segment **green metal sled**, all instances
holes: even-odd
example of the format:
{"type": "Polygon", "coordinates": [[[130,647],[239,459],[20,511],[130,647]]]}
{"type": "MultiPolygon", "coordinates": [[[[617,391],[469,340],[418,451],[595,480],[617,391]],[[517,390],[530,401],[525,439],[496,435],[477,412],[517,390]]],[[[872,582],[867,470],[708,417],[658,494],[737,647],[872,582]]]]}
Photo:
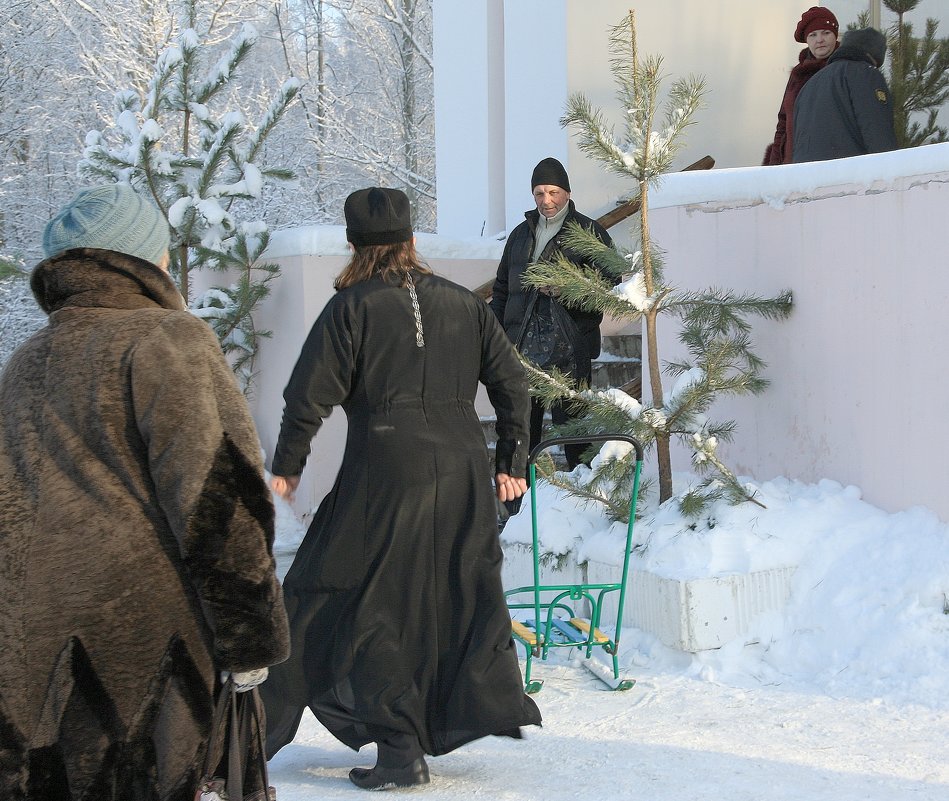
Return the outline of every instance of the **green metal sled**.
{"type": "Polygon", "coordinates": [[[526,651],[525,688],[527,693],[536,693],[543,687],[543,681],[531,678],[533,658],[547,659],[553,648],[573,648],[583,655],[582,664],[614,690],[630,689],[636,681],[620,677],[618,658],[637,500],[643,459],[643,448],[635,438],[621,434],[603,434],[574,437],[553,437],[540,442],[531,452],[528,463],[531,494],[533,584],[505,591],[509,610],[532,610],[534,616],[530,619],[512,619],[512,636],[526,651]],[[540,584],[540,574],[536,495],[536,458],[550,447],[565,444],[579,444],[610,441],[625,441],[635,448],[636,459],[621,580],[613,583],[540,584]],[[614,635],[610,637],[599,630],[604,597],[611,592],[619,592],[614,635]],[[612,677],[608,671],[593,655],[598,647],[612,658],[612,677]],[[579,604],[586,603],[590,617],[579,614],[579,604]]]}

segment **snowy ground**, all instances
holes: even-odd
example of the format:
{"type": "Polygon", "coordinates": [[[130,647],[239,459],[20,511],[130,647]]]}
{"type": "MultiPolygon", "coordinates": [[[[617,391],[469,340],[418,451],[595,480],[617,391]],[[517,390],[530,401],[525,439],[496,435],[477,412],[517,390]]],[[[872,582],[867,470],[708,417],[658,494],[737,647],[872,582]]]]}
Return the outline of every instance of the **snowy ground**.
{"type": "MultiPolygon", "coordinates": [[[[423,794],[432,801],[458,801],[462,799],[640,799],[651,801],[905,801],[945,801],[949,796],[949,715],[924,708],[830,697],[803,689],[792,690],[778,685],[742,687],[696,679],[682,673],[636,668],[637,684],[626,693],[610,693],[582,668],[541,666],[537,671],[547,682],[536,698],[544,716],[544,727],[530,731],[522,742],[490,738],[473,743],[446,756],[429,759],[433,783],[423,790],[402,791],[423,794]]],[[[308,715],[295,740],[271,761],[271,779],[282,801],[355,798],[359,792],[346,778],[351,766],[374,764],[372,747],[356,755],[338,743],[308,715]]]]}
{"type": "MultiPolygon", "coordinates": [[[[784,613],[756,620],[753,636],[695,656],[672,650],[646,632],[624,629],[620,659],[625,674],[638,680],[628,692],[612,692],[560,650],[552,663],[534,662],[534,677],[546,680],[536,699],[544,717],[543,728],[528,730],[525,742],[487,738],[430,761],[433,783],[419,792],[434,801],[469,799],[647,799],[651,801],[897,801],[946,801],[949,793],[949,528],[925,509],[890,515],[861,501],[859,489],[826,481],[814,486],[778,479],[755,487],[767,510],[749,504],[715,509],[697,529],[683,529],[673,510],[650,511],[637,526],[638,566],[674,575],[725,574],[796,563],[792,593],[784,613]]],[[[356,798],[347,770],[375,763],[372,746],[355,755],[328,735],[308,713],[295,741],[271,761],[272,779],[281,800],[356,798]]],[[[538,495],[545,549],[568,548],[604,559],[615,533],[608,523],[541,484],[538,495]]],[[[280,508],[278,544],[284,569],[303,532],[286,508],[280,508]]],[[[503,538],[517,542],[530,527],[524,518],[513,518],[503,538]]]]}

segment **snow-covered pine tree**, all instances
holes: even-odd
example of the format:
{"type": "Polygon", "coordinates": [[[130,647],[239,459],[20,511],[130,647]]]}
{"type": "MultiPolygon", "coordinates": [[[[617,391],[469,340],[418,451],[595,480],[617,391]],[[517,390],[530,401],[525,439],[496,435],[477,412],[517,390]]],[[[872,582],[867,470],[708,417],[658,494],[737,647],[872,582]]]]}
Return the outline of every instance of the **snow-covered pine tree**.
{"type": "MultiPolygon", "coordinates": [[[[696,517],[710,500],[726,497],[735,502],[754,500],[717,455],[717,444],[732,437],[735,422],[714,422],[706,416],[715,398],[725,394],[760,394],[769,382],[760,374],[764,364],[751,350],[749,315],[778,320],[789,315],[792,303],[789,290],[769,299],[713,288],[702,291],[681,290],[666,280],[659,251],[651,238],[649,226],[649,191],[670,168],[704,93],[703,81],[693,77],[673,82],[667,97],[662,131],[654,130],[661,83],[661,58],[638,56],[634,15],[632,11],[610,34],[611,66],[626,119],[621,137],[582,94],[571,96],[562,124],[576,127],[579,147],[613,172],[632,179],[641,204],[635,252],[624,255],[602,244],[596,237],[575,224],[565,234],[563,243],[607,274],[625,278],[618,286],[563,259],[531,266],[524,275],[528,284],[559,286],[563,301],[583,308],[605,312],[617,318],[643,322],[651,399],[643,405],[619,390],[592,391],[555,371],[550,374],[528,364],[533,393],[548,405],[558,399],[576,405],[585,415],[558,428],[558,433],[578,435],[619,431],[637,437],[647,448],[656,446],[660,503],[673,497],[670,439],[676,436],[692,448],[694,466],[706,480],[678,499],[683,512],[696,517]],[[670,393],[664,388],[656,323],[661,314],[681,319],[680,339],[689,357],[666,366],[666,374],[677,379],[670,393]]],[[[553,482],[584,499],[605,503],[610,514],[619,520],[628,515],[632,453],[623,457],[599,460],[591,477],[549,476],[553,482]]]]}
{"type": "Polygon", "coordinates": [[[145,98],[129,88],[115,94],[115,126],[108,132],[90,131],[79,170],[86,179],[129,182],[136,190],[150,196],[166,215],[171,233],[171,272],[194,313],[206,319],[214,329],[246,393],[251,388],[259,340],[270,333],[255,327],[254,309],[269,292],[268,283],[279,274],[278,266],[258,260],[269,242],[268,226],[261,219],[240,219],[238,202],[259,199],[267,181],[292,179],[290,171],[260,165],[263,144],[297,94],[301,85],[295,78],[284,82],[257,126],[249,126],[241,112],[229,108],[215,114],[213,103],[226,104],[235,98],[226,92],[239,66],[247,60],[257,40],[257,30],[248,23],[240,27],[218,59],[195,28],[197,17],[195,0],[187,0],[179,36],[159,57],[145,98]],[[232,282],[192,297],[192,273],[202,268],[225,272],[232,282]]]}
{"type": "MultiPolygon", "coordinates": [[[[903,148],[946,141],[948,133],[946,127],[938,125],[938,113],[949,97],[949,38],[937,38],[938,20],[927,17],[924,35],[915,37],[912,24],[905,16],[916,9],[921,0],[883,0],[883,4],[896,18],[892,25],[883,31],[887,37],[887,81],[893,97],[894,113],[894,127],[899,147],[903,148]]],[[[869,27],[870,22],[869,13],[865,11],[859,15],[857,23],[849,25],[848,29],[869,27]]]]}

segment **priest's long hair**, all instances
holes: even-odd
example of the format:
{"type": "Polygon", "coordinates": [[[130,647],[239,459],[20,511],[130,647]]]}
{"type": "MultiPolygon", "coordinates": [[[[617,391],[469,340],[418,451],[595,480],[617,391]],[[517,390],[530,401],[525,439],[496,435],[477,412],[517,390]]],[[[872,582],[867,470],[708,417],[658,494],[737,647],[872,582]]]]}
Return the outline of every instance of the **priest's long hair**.
{"type": "Polygon", "coordinates": [[[410,273],[432,274],[432,270],[418,257],[413,238],[406,241],[391,244],[377,245],[353,246],[353,256],[334,282],[334,287],[338,291],[367,280],[378,274],[388,283],[404,287],[408,284],[407,280],[410,273]]]}

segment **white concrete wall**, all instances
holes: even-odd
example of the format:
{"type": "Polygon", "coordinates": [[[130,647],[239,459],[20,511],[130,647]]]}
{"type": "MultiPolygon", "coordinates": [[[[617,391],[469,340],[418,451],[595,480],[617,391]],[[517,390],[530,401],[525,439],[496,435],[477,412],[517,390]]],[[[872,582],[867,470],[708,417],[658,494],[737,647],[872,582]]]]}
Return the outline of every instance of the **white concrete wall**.
{"type": "Polygon", "coordinates": [[[504,106],[505,100],[503,0],[458,3],[453,0],[434,0],[434,44],[435,72],[437,218],[445,222],[438,231],[445,235],[463,237],[490,235],[504,229],[504,106]]]}
{"type": "Polygon", "coordinates": [[[534,166],[543,158],[553,155],[569,167],[568,148],[568,133],[560,127],[559,120],[564,112],[568,88],[568,53],[571,46],[565,24],[570,3],[566,0],[543,2],[536,0],[507,0],[504,5],[505,46],[504,51],[505,101],[504,140],[506,170],[503,176],[503,230],[508,231],[523,220],[523,212],[534,207],[530,177],[534,166]]]}
{"type": "MultiPolygon", "coordinates": [[[[281,267],[281,276],[273,284],[273,292],[261,305],[258,321],[259,327],[272,331],[272,338],[262,341],[257,365],[258,373],[250,403],[263,447],[265,464],[269,469],[274,452],[284,404],[282,394],[309,330],[333,292],[332,282],[348,260],[345,256],[285,255],[272,260],[281,267]]],[[[332,485],[340,464],[346,436],[346,415],[338,408],[324,425],[314,442],[294,507],[299,515],[309,514],[332,485]]]]}
{"type": "MultiPolygon", "coordinates": [[[[737,171],[726,201],[717,200],[711,187],[704,201],[653,209],[649,219],[655,241],[666,250],[666,278],[682,288],[702,289],[711,285],[771,296],[788,287],[794,292],[794,312],[786,322],[753,322],[755,350],[767,363],[772,386],[759,398],[723,399],[713,407],[711,417],[739,421],[735,442],[720,446],[724,460],[741,474],[764,480],[780,475],[809,482],[827,478],[861,487],[868,501],[891,512],[922,504],[949,521],[943,448],[949,440],[949,396],[944,366],[949,360],[946,307],[949,300],[949,272],[946,268],[945,227],[949,212],[949,144],[925,149],[811,164],[737,171]],[[750,188],[776,177],[791,184],[797,174],[809,185],[824,171],[833,181],[766,204],[754,190],[739,200],[733,185],[739,180],[750,188]],[[926,153],[947,171],[872,178],[873,171],[926,153]]],[[[659,330],[661,358],[669,361],[681,354],[674,323],[667,322],[659,330]]],[[[691,178],[692,194],[701,194],[701,181],[713,182],[713,174],[691,178]]],[[[674,459],[679,468],[687,465],[687,455],[680,449],[674,459]]]]}
{"type": "MultiPolygon", "coordinates": [[[[622,118],[609,65],[608,32],[630,10],[629,0],[489,0],[483,3],[459,3],[454,0],[434,0],[436,76],[436,165],[439,234],[464,237],[510,230],[532,206],[529,173],[540,158],[553,155],[566,163],[578,208],[595,216],[607,210],[629,186],[623,179],[605,175],[600,167],[582,154],[559,123],[569,94],[582,91],[617,124],[622,118]]],[[[669,78],[704,75],[708,88],[706,107],[701,111],[677,166],[684,166],[709,153],[721,167],[758,165],[768,142],[772,139],[783,90],[800,47],[793,39],[794,27],[806,5],[797,0],[720,0],[712,4],[686,0],[654,0],[636,5],[640,52],[662,56],[669,78]]]]}

